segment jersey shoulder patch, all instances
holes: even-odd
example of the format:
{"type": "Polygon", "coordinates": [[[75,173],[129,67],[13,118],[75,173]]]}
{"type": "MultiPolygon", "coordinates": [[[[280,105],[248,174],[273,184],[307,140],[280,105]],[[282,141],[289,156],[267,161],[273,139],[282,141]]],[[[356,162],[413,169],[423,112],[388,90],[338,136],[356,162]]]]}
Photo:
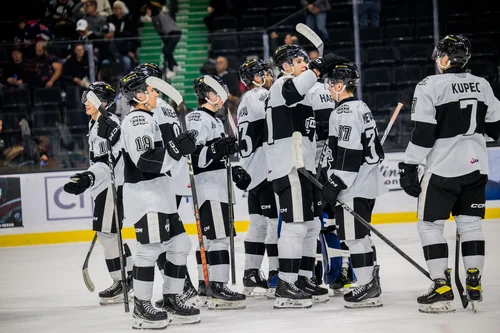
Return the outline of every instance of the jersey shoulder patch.
{"type": "Polygon", "coordinates": [[[202,116],[200,112],[192,111],[194,112],[189,113],[187,117],[188,117],[188,121],[200,121],[202,120],[202,116]]]}

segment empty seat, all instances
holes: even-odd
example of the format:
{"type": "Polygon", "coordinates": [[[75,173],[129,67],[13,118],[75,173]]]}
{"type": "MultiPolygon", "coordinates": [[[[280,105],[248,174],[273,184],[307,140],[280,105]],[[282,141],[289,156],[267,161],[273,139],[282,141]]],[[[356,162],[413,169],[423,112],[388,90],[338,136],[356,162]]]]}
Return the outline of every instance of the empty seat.
{"type": "Polygon", "coordinates": [[[374,93],[374,99],[373,103],[377,113],[389,113],[394,110],[397,105],[399,101],[399,96],[398,92],[390,91],[382,91],[374,93]]]}
{"type": "Polygon", "coordinates": [[[263,29],[268,26],[267,25],[267,21],[266,17],[261,15],[255,14],[245,14],[247,15],[242,15],[240,21],[240,28],[243,29],[253,28],[256,29],[263,29]]]}
{"type": "Polygon", "coordinates": [[[366,53],[367,57],[366,59],[369,65],[394,64],[396,61],[396,57],[393,48],[390,46],[373,46],[368,48],[366,53]]]}
{"type": "Polygon", "coordinates": [[[236,17],[230,16],[222,16],[218,17],[214,17],[212,21],[214,31],[221,30],[236,30],[237,28],[237,21],[236,17]]]}
{"type": "Polygon", "coordinates": [[[43,106],[58,106],[61,102],[61,89],[57,87],[52,87],[48,88],[36,88],[34,94],[34,107],[43,106]]]}
{"type": "MultiPolygon", "coordinates": [[[[460,34],[465,36],[467,37],[471,37],[475,32],[475,26],[474,21],[468,20],[451,20],[446,22],[445,29],[446,34],[452,34],[456,35],[460,34]]],[[[481,25],[481,31],[485,30],[484,22],[481,22],[480,27],[481,25]]],[[[496,26],[499,22],[495,22],[496,26]]]]}
{"type": "Polygon", "coordinates": [[[43,110],[39,110],[35,109],[33,112],[33,126],[35,130],[44,131],[50,131],[55,129],[60,122],[60,114],[59,110],[51,111],[43,110]]]}
{"type": "Polygon", "coordinates": [[[344,7],[335,8],[335,9],[328,12],[328,20],[327,27],[329,28],[333,28],[341,26],[351,26],[352,24],[352,17],[353,19],[352,10],[352,6],[346,6],[344,7]]]}
{"type": "Polygon", "coordinates": [[[11,89],[9,90],[4,92],[3,103],[3,107],[16,106],[23,106],[27,107],[31,104],[30,99],[30,94],[28,89],[11,89]]]}
{"type": "Polygon", "coordinates": [[[83,109],[67,109],[64,113],[64,122],[69,129],[83,129],[88,128],[89,118],[89,117],[85,112],[83,109]]]}
{"type": "Polygon", "coordinates": [[[369,68],[364,70],[362,76],[361,75],[363,85],[367,88],[387,88],[391,86],[391,80],[389,70],[386,68],[369,68]]]}
{"type": "Polygon", "coordinates": [[[70,109],[82,109],[85,107],[84,106],[81,102],[81,98],[83,91],[83,89],[79,86],[73,85],[69,85],[71,86],[67,86],[66,90],[65,103],[67,108],[70,109]]]}
{"type": "Polygon", "coordinates": [[[340,49],[336,49],[334,52],[336,54],[345,57],[349,59],[353,62],[355,61],[355,52],[354,48],[344,48],[340,49]]]}
{"type": "Polygon", "coordinates": [[[422,41],[432,41],[433,39],[434,27],[432,22],[417,22],[415,29],[415,39],[422,41]]]}
{"type": "Polygon", "coordinates": [[[398,4],[386,4],[382,3],[381,13],[380,17],[386,22],[405,22],[409,21],[410,15],[409,11],[408,4],[404,2],[398,2],[398,4]]]}
{"type": "Polygon", "coordinates": [[[15,111],[9,111],[5,109],[2,110],[1,118],[3,122],[3,127],[2,132],[9,133],[14,132],[18,132],[20,131],[20,127],[19,123],[23,118],[28,120],[28,114],[19,110],[15,111]]]}
{"type": "Polygon", "coordinates": [[[397,24],[391,24],[386,26],[384,32],[386,39],[395,42],[404,42],[413,40],[413,30],[412,26],[408,23],[399,23],[397,24]]]}
{"type": "Polygon", "coordinates": [[[432,50],[429,45],[423,44],[408,44],[404,45],[399,45],[399,57],[403,63],[423,63],[431,61],[432,50]]]}
{"type": "Polygon", "coordinates": [[[227,53],[236,53],[238,49],[238,41],[237,36],[233,34],[229,35],[214,34],[212,40],[212,55],[215,56],[219,55],[223,55],[227,53]]]}
{"type": "Polygon", "coordinates": [[[249,30],[242,30],[239,35],[240,39],[240,46],[243,50],[247,48],[258,47],[262,47],[263,45],[263,40],[262,38],[263,32],[259,31],[249,30]]]}
{"type": "Polygon", "coordinates": [[[436,73],[436,65],[434,64],[428,64],[424,66],[423,71],[423,75],[424,77],[437,74],[436,73]]]}
{"type": "Polygon", "coordinates": [[[363,44],[379,44],[383,42],[383,36],[381,28],[377,27],[370,27],[366,28],[360,29],[360,42],[363,44]]]}
{"type": "Polygon", "coordinates": [[[354,41],[353,36],[352,29],[348,27],[342,28],[337,27],[333,29],[329,29],[329,39],[328,43],[331,44],[336,47],[349,46],[353,45],[354,41]]]}
{"type": "Polygon", "coordinates": [[[420,65],[409,65],[407,66],[399,66],[394,69],[394,78],[395,84],[399,86],[404,85],[415,85],[423,79],[423,76],[420,65]]]}

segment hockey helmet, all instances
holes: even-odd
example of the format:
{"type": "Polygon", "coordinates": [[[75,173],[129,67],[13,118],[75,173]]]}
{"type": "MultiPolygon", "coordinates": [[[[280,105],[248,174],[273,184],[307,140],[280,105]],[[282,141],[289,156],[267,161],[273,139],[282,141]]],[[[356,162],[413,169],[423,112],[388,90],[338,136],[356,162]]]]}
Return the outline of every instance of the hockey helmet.
{"type": "Polygon", "coordinates": [[[245,62],[240,66],[239,71],[240,80],[246,85],[244,86],[249,86],[252,84],[255,75],[260,75],[261,77],[265,77],[265,73],[268,72],[272,75],[272,72],[268,63],[261,59],[253,59],[245,62]]]}
{"type": "Polygon", "coordinates": [[[303,57],[306,62],[309,62],[309,58],[305,50],[297,45],[293,44],[291,45],[284,45],[277,48],[273,56],[275,66],[282,70],[282,64],[287,63],[292,64],[292,59],[299,57],[303,57]]]}
{"type": "MultiPolygon", "coordinates": [[[[215,92],[211,87],[204,82],[204,76],[198,76],[194,81],[193,87],[194,89],[194,93],[199,100],[208,98],[208,94],[211,92],[215,92]]],[[[227,93],[227,87],[219,76],[215,75],[208,75],[211,77],[219,83],[226,91],[227,93]]]]}
{"type": "Polygon", "coordinates": [[[325,84],[335,83],[340,81],[344,83],[345,86],[357,86],[358,82],[360,78],[359,71],[356,65],[347,58],[340,56],[338,56],[330,71],[326,75],[325,80],[325,84]]]}
{"type": "Polygon", "coordinates": [[[445,55],[449,57],[450,62],[453,63],[461,64],[463,68],[471,57],[471,44],[469,40],[465,37],[461,35],[448,35],[439,41],[437,46],[435,47],[432,55],[432,59],[436,59],[445,55]]]}
{"type": "Polygon", "coordinates": [[[153,63],[146,63],[148,62],[137,65],[134,69],[134,71],[138,72],[142,72],[148,76],[153,76],[161,79],[163,76],[164,71],[161,67],[153,63]]]}
{"type": "Polygon", "coordinates": [[[133,71],[123,77],[120,81],[120,89],[122,94],[126,99],[126,100],[130,101],[134,100],[138,92],[145,92],[147,87],[146,80],[149,77],[144,72],[140,71],[133,71]]]}
{"type": "Polygon", "coordinates": [[[85,104],[87,100],[87,95],[90,90],[98,97],[100,101],[106,103],[106,109],[110,107],[115,101],[116,96],[116,92],[115,88],[111,85],[105,82],[101,81],[97,81],[91,84],[90,84],[88,88],[83,92],[81,99],[82,104],[85,104]]]}

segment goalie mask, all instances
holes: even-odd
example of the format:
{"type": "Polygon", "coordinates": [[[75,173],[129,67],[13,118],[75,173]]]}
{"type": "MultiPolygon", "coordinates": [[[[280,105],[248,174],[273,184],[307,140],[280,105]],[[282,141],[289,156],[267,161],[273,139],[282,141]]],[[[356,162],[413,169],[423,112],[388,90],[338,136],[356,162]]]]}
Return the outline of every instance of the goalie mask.
{"type": "Polygon", "coordinates": [[[87,100],[87,95],[89,91],[92,91],[98,98],[102,103],[106,103],[106,110],[115,102],[116,95],[116,91],[114,87],[107,83],[102,81],[98,81],[91,84],[83,93],[81,99],[81,104],[85,104],[87,100]]]}

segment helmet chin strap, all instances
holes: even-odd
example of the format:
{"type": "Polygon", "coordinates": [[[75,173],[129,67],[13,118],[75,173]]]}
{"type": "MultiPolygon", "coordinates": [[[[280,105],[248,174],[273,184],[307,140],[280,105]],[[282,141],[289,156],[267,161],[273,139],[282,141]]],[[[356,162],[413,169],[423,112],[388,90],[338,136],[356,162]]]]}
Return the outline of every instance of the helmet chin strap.
{"type": "Polygon", "coordinates": [[[290,66],[292,70],[290,70],[292,71],[288,73],[282,69],[279,71],[286,75],[292,75],[294,73],[293,64],[294,63],[288,63],[290,66]]]}
{"type": "Polygon", "coordinates": [[[153,108],[147,104],[148,97],[149,93],[146,91],[143,93],[147,96],[146,97],[144,101],[140,101],[136,98],[134,96],[133,101],[134,101],[139,104],[141,104],[145,106],[151,111],[153,110],[153,108]]]}
{"type": "Polygon", "coordinates": [[[446,66],[443,66],[441,63],[441,57],[440,57],[438,58],[437,59],[437,64],[439,68],[443,71],[444,71],[449,68],[451,63],[449,59],[446,66]]]}
{"type": "Polygon", "coordinates": [[[266,81],[266,79],[265,75],[260,77],[263,78],[263,82],[260,84],[256,83],[253,79],[252,84],[253,84],[258,87],[263,87],[261,86],[265,85],[266,81]]]}
{"type": "Polygon", "coordinates": [[[342,88],[340,91],[335,90],[334,85],[332,88],[333,92],[336,94],[335,99],[338,103],[339,101],[339,94],[343,93],[345,90],[346,86],[344,84],[342,88]]]}
{"type": "Polygon", "coordinates": [[[218,108],[218,103],[220,98],[221,97],[217,95],[217,100],[215,102],[209,101],[211,100],[207,97],[205,97],[205,99],[210,105],[215,106],[215,111],[218,111],[219,107],[218,108]]]}

